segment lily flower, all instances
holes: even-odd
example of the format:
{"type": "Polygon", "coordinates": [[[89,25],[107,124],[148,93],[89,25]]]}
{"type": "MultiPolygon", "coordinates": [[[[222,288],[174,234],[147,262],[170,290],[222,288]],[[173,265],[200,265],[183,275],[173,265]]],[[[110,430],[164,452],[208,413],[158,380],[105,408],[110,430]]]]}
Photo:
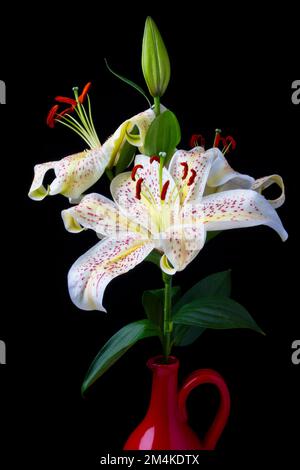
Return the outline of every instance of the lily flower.
{"type": "MultiPolygon", "coordinates": [[[[207,185],[205,191],[205,195],[232,189],[252,189],[262,194],[263,191],[275,183],[281,191],[280,195],[275,199],[267,201],[275,208],[282,206],[285,200],[285,191],[283,179],[280,175],[275,174],[260,178],[256,180],[252,177],[248,175],[242,174],[232,169],[224,155],[230,150],[234,150],[236,147],[236,142],[232,136],[221,137],[221,129],[216,129],[216,130],[213,146],[216,150],[217,154],[211,167],[207,181],[207,185]],[[224,146],[221,152],[218,147],[221,143],[224,146]]],[[[190,139],[190,148],[196,147],[200,144],[204,153],[205,138],[200,134],[193,134],[190,139]]],[[[193,167],[193,162],[190,160],[190,166],[193,167]]]]}
{"type": "Polygon", "coordinates": [[[68,280],[70,296],[75,305],[84,310],[105,310],[102,304],[103,296],[107,284],[117,276],[127,272],[143,261],[153,249],[161,251],[161,269],[170,274],[183,270],[195,257],[203,247],[207,232],[213,230],[221,230],[262,225],[270,226],[280,235],[283,241],[287,239],[287,234],[275,210],[264,197],[257,192],[249,189],[235,189],[205,196],[204,193],[211,170],[218,157],[218,149],[211,149],[205,152],[199,146],[190,151],[179,150],[174,154],[168,169],[159,164],[162,157],[137,155],[133,171],[120,174],[114,178],[111,184],[112,201],[98,194],[90,194],[84,197],[78,205],[64,211],[62,215],[66,229],[71,232],[79,232],[84,229],[92,229],[103,239],[77,260],[70,270],[68,280]]]}
{"type": "Polygon", "coordinates": [[[59,112],[59,105],[54,105],[49,112],[47,119],[48,126],[53,127],[57,121],[75,131],[85,142],[89,146],[88,150],[66,157],[59,161],[54,161],[36,165],[34,169],[34,178],[28,196],[34,200],[42,200],[48,195],[61,194],[69,198],[71,202],[78,202],[84,192],[100,179],[106,168],[111,168],[117,164],[123,145],[127,141],[133,145],[142,149],[147,131],[155,116],[154,110],[149,109],[123,122],[111,137],[110,136],[102,146],[97,135],[92,118],[90,101],[88,94],[90,84],[89,82],[79,96],[78,89],[74,88],[75,99],[60,96],[56,97],[56,101],[61,104],[68,104],[67,108],[59,112]],[[55,173],[55,178],[47,189],[43,184],[45,174],[52,169],[55,173]],[[88,103],[88,111],[84,109],[83,102],[87,97],[88,103]],[[77,113],[77,120],[71,115],[77,113]]]}
{"type": "Polygon", "coordinates": [[[218,149],[216,149],[217,155],[214,162],[213,162],[207,182],[206,194],[211,194],[217,192],[221,192],[232,189],[250,189],[256,191],[260,194],[267,188],[274,184],[275,184],[280,188],[281,192],[279,196],[275,199],[269,200],[268,201],[274,208],[278,208],[283,205],[285,198],[285,191],[283,179],[280,175],[275,174],[260,178],[256,180],[252,177],[248,175],[242,174],[232,169],[222,152],[218,149]]]}

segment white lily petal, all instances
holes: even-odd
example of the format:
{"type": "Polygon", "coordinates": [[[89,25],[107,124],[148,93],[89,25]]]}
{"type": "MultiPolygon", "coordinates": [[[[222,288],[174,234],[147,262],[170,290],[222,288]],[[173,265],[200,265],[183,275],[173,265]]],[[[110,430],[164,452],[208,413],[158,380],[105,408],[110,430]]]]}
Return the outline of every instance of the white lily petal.
{"type": "Polygon", "coordinates": [[[232,169],[226,159],[222,153],[218,148],[214,148],[216,156],[212,164],[207,181],[207,186],[210,188],[218,188],[217,191],[222,191],[234,189],[250,189],[255,180],[250,176],[243,174],[237,172],[232,169]]]}
{"type": "Polygon", "coordinates": [[[110,136],[103,145],[103,151],[107,157],[108,163],[108,167],[111,168],[117,164],[123,146],[126,141],[137,147],[143,147],[146,135],[150,125],[155,118],[155,113],[151,108],[137,115],[136,115],[122,123],[111,137],[110,136]],[[132,134],[132,130],[137,126],[139,133],[137,134],[132,134]]]}
{"type": "Polygon", "coordinates": [[[64,224],[65,227],[68,232],[73,233],[79,233],[83,231],[84,227],[80,225],[76,219],[73,214],[73,208],[62,211],[62,216],[64,224]]]}
{"type": "Polygon", "coordinates": [[[56,163],[55,170],[56,178],[50,186],[50,195],[61,194],[72,199],[76,199],[80,197],[84,191],[91,187],[95,183],[97,182],[104,172],[107,165],[107,159],[101,148],[97,148],[66,157],[56,163]]]}
{"type": "Polygon", "coordinates": [[[35,165],[34,170],[34,178],[30,189],[28,195],[31,199],[36,200],[42,200],[47,196],[49,192],[49,188],[47,189],[44,187],[43,182],[45,175],[48,171],[48,170],[53,169],[55,168],[56,162],[48,162],[41,164],[35,165]]]}
{"type": "Polygon", "coordinates": [[[252,189],[262,194],[263,190],[269,187],[273,184],[274,184],[278,185],[281,190],[281,193],[279,197],[273,200],[268,200],[268,201],[272,206],[274,209],[281,207],[285,201],[285,189],[283,180],[281,176],[279,175],[274,174],[274,175],[267,176],[254,181],[251,188],[252,189]]]}
{"type": "Polygon", "coordinates": [[[138,224],[130,220],[120,212],[115,203],[109,199],[101,195],[95,193],[91,193],[84,197],[78,205],[62,211],[62,216],[66,229],[71,232],[77,232],[83,230],[83,226],[85,228],[94,230],[98,235],[109,236],[116,239],[128,232],[133,232],[138,234],[140,239],[148,240],[148,233],[138,224]]]}
{"type": "Polygon", "coordinates": [[[153,243],[140,241],[136,236],[129,234],[122,239],[114,240],[106,238],[102,240],[76,261],[69,271],[68,278],[69,293],[74,304],[79,308],[85,310],[95,310],[106,311],[102,304],[103,297],[105,289],[109,282],[116,277],[127,272],[143,261],[148,255],[154,247],[153,243]]]}
{"type": "Polygon", "coordinates": [[[29,192],[29,197],[36,200],[41,200],[48,194],[52,195],[61,194],[72,200],[79,200],[83,192],[92,186],[103,174],[107,165],[107,160],[101,148],[97,148],[66,157],[59,161],[47,163],[35,166],[35,176],[29,192]],[[46,191],[43,185],[43,181],[45,174],[50,169],[54,169],[56,177],[52,182],[48,191],[46,191]]]}
{"type": "Polygon", "coordinates": [[[165,200],[161,202],[161,194],[159,180],[159,166],[158,162],[154,161],[150,164],[150,158],[143,155],[138,155],[135,160],[135,165],[141,165],[144,167],[137,169],[134,182],[130,172],[120,174],[114,178],[111,184],[111,193],[116,203],[120,208],[123,213],[140,224],[152,233],[157,232],[161,224],[161,220],[166,217],[166,213],[170,205],[179,209],[179,204],[178,191],[173,179],[166,168],[163,168],[162,179],[162,188],[169,180],[169,185],[166,194],[165,200]],[[141,177],[143,180],[141,187],[140,200],[136,196],[136,192],[137,182],[141,177]]]}
{"type": "Polygon", "coordinates": [[[208,176],[212,165],[217,155],[216,149],[211,149],[205,152],[202,147],[196,147],[189,151],[179,150],[174,154],[170,163],[169,168],[170,173],[174,179],[179,190],[181,203],[186,203],[195,200],[200,200],[204,192],[208,176]],[[188,171],[185,176],[185,169],[183,165],[187,165],[188,171]],[[191,185],[190,183],[190,178],[194,179],[191,185]]]}
{"type": "Polygon", "coordinates": [[[171,225],[167,231],[161,234],[162,239],[161,246],[168,259],[176,271],[182,271],[197,255],[204,245],[206,234],[203,223],[199,223],[195,224],[171,225]]]}
{"type": "Polygon", "coordinates": [[[228,229],[248,227],[260,225],[266,225],[272,228],[279,234],[283,241],[287,240],[288,235],[284,228],[280,219],[275,210],[264,197],[252,190],[231,190],[204,197],[201,203],[189,208],[193,215],[205,224],[206,231],[224,230],[228,229]]]}

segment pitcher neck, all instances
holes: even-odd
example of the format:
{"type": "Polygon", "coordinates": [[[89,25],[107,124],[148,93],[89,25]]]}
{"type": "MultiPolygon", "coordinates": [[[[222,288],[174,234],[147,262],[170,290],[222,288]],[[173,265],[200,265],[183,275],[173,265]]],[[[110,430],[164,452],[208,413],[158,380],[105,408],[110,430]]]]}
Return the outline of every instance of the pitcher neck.
{"type": "Polygon", "coordinates": [[[151,359],[147,363],[147,365],[152,372],[153,376],[152,381],[152,392],[151,394],[150,409],[165,413],[166,409],[170,412],[174,412],[177,410],[178,376],[179,360],[170,355],[168,364],[163,363],[163,359],[160,355],[151,359]]]}

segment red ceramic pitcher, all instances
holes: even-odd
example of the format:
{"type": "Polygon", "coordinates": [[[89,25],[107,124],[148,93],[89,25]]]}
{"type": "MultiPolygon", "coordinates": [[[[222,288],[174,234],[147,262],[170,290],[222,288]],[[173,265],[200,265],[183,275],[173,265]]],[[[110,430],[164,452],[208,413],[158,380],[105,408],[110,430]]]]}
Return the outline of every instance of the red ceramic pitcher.
{"type": "Polygon", "coordinates": [[[146,416],[130,436],[124,446],[124,450],[213,450],[222,433],[228,419],[230,408],[230,395],[226,384],[221,376],[215,371],[208,369],[197,370],[188,377],[179,391],[177,385],[179,362],[177,358],[170,356],[168,364],[162,362],[162,357],[156,357],[149,360],[147,365],[153,374],[152,390],[150,404],[146,416]],[[205,383],[213,384],[218,388],[220,395],[220,404],[215,418],[203,441],[201,441],[188,425],[186,406],[187,397],[194,388],[205,383]]]}

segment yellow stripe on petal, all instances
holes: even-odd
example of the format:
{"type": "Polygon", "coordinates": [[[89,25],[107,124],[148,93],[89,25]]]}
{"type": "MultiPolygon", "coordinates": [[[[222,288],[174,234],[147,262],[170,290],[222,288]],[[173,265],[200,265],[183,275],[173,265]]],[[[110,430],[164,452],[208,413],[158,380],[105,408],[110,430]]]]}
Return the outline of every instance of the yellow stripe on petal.
{"type": "Polygon", "coordinates": [[[54,169],[56,162],[48,162],[43,164],[39,164],[34,167],[34,178],[30,189],[28,195],[31,199],[39,201],[44,199],[49,193],[50,188],[49,187],[46,189],[43,184],[43,182],[45,175],[50,169],[54,169]]]}
{"type": "Polygon", "coordinates": [[[60,161],[56,163],[55,170],[56,178],[50,186],[50,195],[61,194],[72,199],[76,199],[80,197],[84,191],[85,191],[98,181],[103,174],[107,165],[107,160],[104,153],[101,148],[97,148],[66,157],[60,161]]]}
{"type": "Polygon", "coordinates": [[[137,237],[130,235],[126,235],[122,239],[114,240],[107,238],[99,242],[76,261],[69,271],[68,282],[70,296],[74,304],[79,308],[85,310],[95,310],[106,311],[102,304],[104,292],[110,281],[116,277],[127,272],[143,261],[155,246],[150,242],[142,243],[137,237]]]}
{"type": "Polygon", "coordinates": [[[287,234],[278,215],[275,210],[271,205],[263,196],[252,190],[231,190],[204,197],[200,204],[188,208],[189,212],[200,222],[204,223],[206,231],[222,230],[255,226],[262,225],[266,225],[274,229],[284,241],[288,238],[287,234]]]}
{"type": "Polygon", "coordinates": [[[173,275],[176,273],[176,269],[171,266],[166,255],[165,254],[161,256],[160,262],[160,266],[163,272],[164,271],[166,274],[173,275]]]}
{"type": "Polygon", "coordinates": [[[84,197],[78,205],[61,212],[65,227],[69,231],[75,233],[82,230],[82,227],[93,230],[98,234],[116,239],[122,236],[126,233],[135,233],[142,240],[148,240],[148,232],[137,223],[131,220],[119,211],[119,210],[115,203],[109,199],[99,194],[91,193],[84,197]]]}
{"type": "Polygon", "coordinates": [[[79,233],[83,231],[84,229],[77,221],[76,219],[71,212],[72,208],[67,210],[62,211],[62,216],[63,220],[66,230],[72,233],[79,233]]]}
{"type": "Polygon", "coordinates": [[[83,192],[90,188],[93,184],[97,182],[104,172],[107,165],[106,157],[101,148],[97,148],[68,156],[59,161],[46,163],[34,166],[34,179],[28,195],[32,199],[37,200],[41,200],[48,195],[52,195],[61,194],[73,200],[77,200],[81,197],[83,192]],[[55,172],[55,178],[47,189],[43,186],[43,182],[46,172],[53,168],[55,172]]]}
{"type": "Polygon", "coordinates": [[[117,164],[122,148],[127,140],[131,145],[141,148],[144,144],[145,138],[150,125],[155,118],[155,113],[151,108],[127,120],[119,126],[115,132],[103,145],[103,151],[106,155],[108,160],[108,168],[111,168],[117,164]],[[134,135],[133,131],[136,127],[139,133],[134,135]]]}

